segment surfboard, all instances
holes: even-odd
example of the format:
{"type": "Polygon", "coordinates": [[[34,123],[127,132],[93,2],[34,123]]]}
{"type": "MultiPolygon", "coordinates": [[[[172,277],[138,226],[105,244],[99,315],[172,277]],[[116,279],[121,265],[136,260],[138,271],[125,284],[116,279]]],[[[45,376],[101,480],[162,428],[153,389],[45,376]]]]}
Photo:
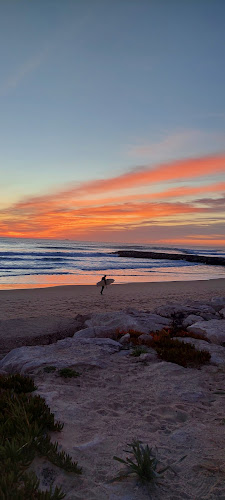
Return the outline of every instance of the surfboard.
{"type": "MultiPolygon", "coordinates": [[[[106,279],[106,285],[109,285],[111,284],[116,280],[112,279],[106,279]]],[[[102,280],[98,282],[97,285],[98,286],[105,286],[105,284],[104,280],[102,280]]]]}

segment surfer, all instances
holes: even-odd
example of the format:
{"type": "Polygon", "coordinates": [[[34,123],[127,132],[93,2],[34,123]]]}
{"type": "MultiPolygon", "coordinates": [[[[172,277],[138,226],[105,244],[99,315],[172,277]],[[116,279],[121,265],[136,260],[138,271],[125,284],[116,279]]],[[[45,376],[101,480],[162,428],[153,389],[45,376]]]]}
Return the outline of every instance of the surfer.
{"type": "Polygon", "coordinates": [[[104,275],[101,280],[102,282],[103,280],[104,284],[101,289],[101,292],[100,292],[102,295],[105,286],[107,285],[106,278],[107,275],[104,275]]]}

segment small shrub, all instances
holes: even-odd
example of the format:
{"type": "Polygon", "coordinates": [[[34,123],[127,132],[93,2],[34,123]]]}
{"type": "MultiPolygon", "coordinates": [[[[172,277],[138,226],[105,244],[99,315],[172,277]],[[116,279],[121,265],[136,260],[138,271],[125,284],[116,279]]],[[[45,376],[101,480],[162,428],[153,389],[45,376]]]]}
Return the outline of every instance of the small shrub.
{"type": "Polygon", "coordinates": [[[175,363],[180,365],[184,367],[197,367],[204,364],[209,363],[211,356],[209,352],[205,350],[197,350],[193,344],[185,343],[178,340],[168,338],[164,338],[160,340],[153,340],[153,344],[152,346],[156,351],[160,358],[166,361],[175,363]]]}
{"type": "Polygon", "coordinates": [[[11,390],[18,394],[21,393],[26,393],[31,392],[37,389],[37,388],[34,383],[33,379],[27,376],[23,376],[19,374],[15,374],[13,375],[8,376],[2,375],[0,375],[0,389],[11,390]]]}
{"type": "Polygon", "coordinates": [[[64,425],[54,420],[54,416],[50,411],[43,398],[38,395],[26,394],[36,389],[32,379],[18,375],[7,377],[0,377],[0,496],[1,500],[62,500],[65,496],[61,489],[57,487],[53,490],[42,492],[39,488],[39,482],[35,474],[27,471],[27,469],[37,455],[43,455],[51,462],[69,472],[81,473],[81,469],[76,462],[73,462],[71,457],[62,451],[58,452],[58,442],[52,443],[48,434],[49,431],[61,431],[64,425]]]}
{"type": "Polygon", "coordinates": [[[45,367],[44,368],[44,372],[49,373],[56,371],[56,367],[54,366],[47,366],[45,367]]]}
{"type": "Polygon", "coordinates": [[[148,349],[145,347],[141,345],[137,346],[136,346],[131,353],[131,356],[137,357],[140,356],[140,355],[148,352],[148,349]]]}
{"type": "Polygon", "coordinates": [[[175,333],[171,331],[170,333],[170,337],[184,337],[193,338],[199,340],[203,340],[209,343],[210,342],[204,334],[198,334],[186,331],[181,329],[178,333],[174,334],[175,333]]]}
{"type": "Polygon", "coordinates": [[[64,378],[68,378],[79,377],[80,375],[80,373],[70,368],[64,368],[58,371],[58,372],[60,376],[64,378]]]}
{"type": "Polygon", "coordinates": [[[157,470],[159,462],[156,457],[152,453],[152,449],[150,449],[148,445],[143,446],[140,440],[134,440],[132,443],[127,445],[131,449],[123,451],[130,454],[135,458],[132,460],[128,457],[124,460],[118,457],[114,456],[113,459],[118,461],[123,464],[126,465],[126,469],[119,474],[119,478],[126,477],[131,474],[136,474],[142,482],[152,482],[159,478],[163,472],[165,472],[169,467],[169,466],[161,470],[157,470]]]}

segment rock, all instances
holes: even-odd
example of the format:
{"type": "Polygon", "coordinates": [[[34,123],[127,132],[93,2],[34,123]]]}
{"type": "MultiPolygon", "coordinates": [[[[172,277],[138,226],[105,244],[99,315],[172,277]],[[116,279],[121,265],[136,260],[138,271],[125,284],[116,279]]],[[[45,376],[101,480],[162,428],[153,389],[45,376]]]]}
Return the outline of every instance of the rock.
{"type": "Polygon", "coordinates": [[[84,323],[89,327],[104,327],[116,329],[126,331],[130,329],[137,329],[138,324],[135,318],[123,312],[119,311],[118,312],[98,313],[92,315],[90,319],[84,323]]]}
{"type": "Polygon", "coordinates": [[[193,344],[198,350],[205,350],[209,352],[211,356],[210,363],[211,364],[219,366],[225,366],[225,350],[223,346],[211,344],[203,340],[196,339],[187,337],[178,337],[177,340],[187,343],[193,344]]]}
{"type": "MultiPolygon", "coordinates": [[[[118,330],[120,331],[127,332],[130,330],[135,330],[144,333],[155,332],[161,330],[165,327],[171,325],[171,320],[167,319],[155,314],[148,313],[144,313],[134,311],[130,314],[119,311],[117,312],[110,312],[101,314],[97,313],[92,315],[85,323],[87,327],[91,327],[96,329],[96,333],[98,328],[105,328],[105,333],[106,332],[109,331],[109,336],[112,338],[118,330]]],[[[104,330],[101,330],[103,334],[104,330]]]]}
{"type": "Polygon", "coordinates": [[[141,343],[146,343],[144,342],[148,341],[152,340],[152,336],[149,334],[143,334],[139,336],[139,341],[141,341],[141,343]]]}
{"type": "Polygon", "coordinates": [[[90,327],[75,333],[74,338],[78,339],[87,338],[112,338],[110,339],[116,340],[117,336],[116,329],[112,327],[101,326],[97,326],[95,327],[90,327]]]}
{"type": "Polygon", "coordinates": [[[171,325],[171,320],[169,319],[153,313],[138,313],[140,314],[135,316],[139,326],[138,327],[139,331],[143,332],[144,333],[156,332],[162,330],[162,329],[171,325]]]}
{"type": "Polygon", "coordinates": [[[225,320],[225,307],[219,311],[220,317],[221,315],[223,319],[224,318],[225,320]]]}
{"type": "Polygon", "coordinates": [[[137,359],[138,360],[144,362],[149,362],[154,361],[154,362],[158,359],[157,357],[157,353],[152,348],[151,352],[141,354],[137,359]]]}
{"type": "Polygon", "coordinates": [[[4,347],[4,353],[14,348],[26,345],[41,345],[54,343],[63,338],[72,337],[75,332],[84,328],[84,324],[87,316],[78,315],[74,318],[57,316],[43,316],[27,318],[18,318],[6,320],[0,320],[0,340],[4,347]],[[7,339],[5,334],[7,330],[7,339]]]}
{"type": "Polygon", "coordinates": [[[95,329],[90,327],[91,328],[86,328],[75,333],[73,337],[74,338],[78,339],[82,339],[95,338],[95,329]]]}
{"type": "Polygon", "coordinates": [[[185,318],[192,314],[196,315],[200,315],[203,319],[212,319],[216,317],[216,311],[211,305],[199,303],[195,303],[181,304],[168,304],[164,306],[161,306],[154,311],[158,314],[164,316],[167,318],[172,318],[174,314],[185,318]]]}
{"type": "Polygon", "coordinates": [[[124,335],[120,338],[120,341],[119,339],[120,344],[125,345],[123,344],[128,344],[130,341],[130,334],[128,333],[124,335]]]}
{"type": "Polygon", "coordinates": [[[3,358],[0,362],[0,369],[4,370],[8,373],[27,373],[44,367],[49,365],[54,366],[58,369],[66,367],[91,367],[97,367],[101,368],[107,365],[107,356],[119,351],[121,345],[113,340],[105,338],[88,338],[84,339],[68,338],[47,346],[29,346],[14,349],[3,358]]]}
{"type": "Polygon", "coordinates": [[[207,321],[200,321],[188,327],[187,326],[187,331],[192,332],[190,333],[202,334],[213,343],[222,345],[225,341],[225,320],[221,319],[220,320],[214,319],[207,321]]]}
{"type": "Polygon", "coordinates": [[[197,321],[202,321],[203,318],[201,316],[192,314],[188,316],[187,316],[185,320],[184,320],[182,324],[184,328],[186,328],[194,323],[199,322],[197,321]]]}
{"type": "Polygon", "coordinates": [[[213,308],[217,311],[218,311],[223,307],[225,306],[225,297],[217,296],[218,297],[213,297],[211,300],[211,304],[213,308]]]}

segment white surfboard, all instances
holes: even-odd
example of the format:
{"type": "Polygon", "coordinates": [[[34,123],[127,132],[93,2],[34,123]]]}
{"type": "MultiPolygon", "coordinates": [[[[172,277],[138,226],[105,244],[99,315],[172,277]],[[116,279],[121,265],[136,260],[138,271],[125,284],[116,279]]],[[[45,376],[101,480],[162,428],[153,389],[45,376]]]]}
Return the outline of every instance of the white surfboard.
{"type": "Polygon", "coordinates": [[[103,286],[112,284],[115,280],[113,279],[106,279],[106,285],[104,280],[99,281],[97,284],[97,286],[103,286]]]}

